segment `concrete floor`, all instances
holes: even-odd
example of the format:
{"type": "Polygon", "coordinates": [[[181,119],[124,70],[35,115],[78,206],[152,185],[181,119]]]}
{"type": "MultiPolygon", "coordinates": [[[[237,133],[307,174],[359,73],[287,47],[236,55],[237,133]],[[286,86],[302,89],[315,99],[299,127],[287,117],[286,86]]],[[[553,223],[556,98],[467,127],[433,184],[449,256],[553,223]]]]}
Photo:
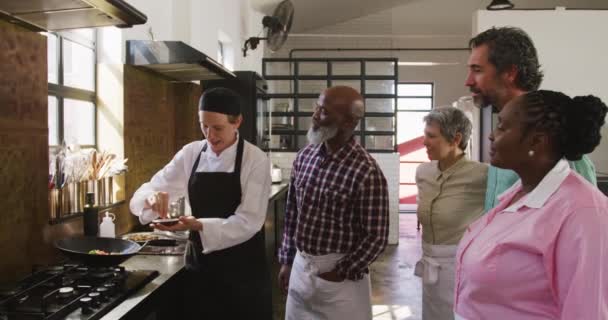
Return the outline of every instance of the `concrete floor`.
{"type": "MultiPolygon", "coordinates": [[[[419,278],[413,275],[413,269],[416,262],[421,257],[420,234],[416,229],[416,214],[400,214],[400,236],[398,245],[390,245],[371,267],[373,318],[375,320],[421,320],[421,283],[419,278]]],[[[284,319],[285,296],[275,294],[273,298],[275,315],[275,320],[284,319]]],[[[277,288],[276,277],[278,270],[278,266],[273,267],[273,286],[277,288]]]]}
{"type": "Polygon", "coordinates": [[[416,214],[400,214],[399,245],[390,245],[371,267],[373,320],[421,320],[421,303],[422,291],[420,278],[413,275],[415,263],[421,258],[421,234],[416,229],[416,214]]]}

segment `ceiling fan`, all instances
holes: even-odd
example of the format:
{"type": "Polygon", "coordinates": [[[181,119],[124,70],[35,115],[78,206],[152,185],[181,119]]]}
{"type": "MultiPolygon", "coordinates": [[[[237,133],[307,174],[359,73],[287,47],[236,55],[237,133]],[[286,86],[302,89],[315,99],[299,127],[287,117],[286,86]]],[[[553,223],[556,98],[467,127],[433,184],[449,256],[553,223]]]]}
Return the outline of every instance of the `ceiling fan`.
{"type": "Polygon", "coordinates": [[[245,41],[243,48],[242,47],[244,57],[246,56],[248,49],[255,50],[261,40],[265,40],[270,50],[277,51],[283,45],[287,38],[292,24],[294,12],[294,6],[290,0],[285,0],[278,4],[278,5],[275,9],[272,16],[265,16],[262,20],[263,27],[267,29],[266,37],[251,37],[245,41]]]}

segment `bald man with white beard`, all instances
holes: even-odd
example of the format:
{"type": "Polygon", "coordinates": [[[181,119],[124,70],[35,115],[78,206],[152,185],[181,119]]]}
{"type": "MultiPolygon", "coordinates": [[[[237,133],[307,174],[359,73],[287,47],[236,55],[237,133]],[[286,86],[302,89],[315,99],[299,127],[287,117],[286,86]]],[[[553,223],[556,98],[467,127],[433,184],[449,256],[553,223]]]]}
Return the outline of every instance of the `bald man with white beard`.
{"type": "Polygon", "coordinates": [[[371,319],[371,288],[368,267],[386,247],[388,240],[388,191],[386,179],[374,159],[354,138],[354,131],[364,114],[363,97],[354,89],[343,85],[326,89],[319,97],[312,119],[312,125],[307,134],[310,144],[299,151],[293,165],[288,197],[282,246],[279,251],[279,260],[282,265],[279,275],[279,280],[282,290],[287,294],[286,319],[359,319],[364,320],[371,319]]]}
{"type": "MultiPolygon", "coordinates": [[[[313,119],[312,124],[307,133],[307,138],[311,144],[321,144],[333,138],[337,135],[340,128],[338,128],[338,123],[330,121],[328,123],[327,119],[324,119],[324,123],[321,122],[321,117],[323,114],[323,110],[317,109],[322,112],[313,114],[313,119]]],[[[364,105],[362,99],[358,99],[355,94],[355,100],[350,103],[343,104],[346,108],[340,111],[346,112],[347,120],[356,121],[357,123],[363,118],[364,112],[364,105]]],[[[324,91],[320,96],[316,106],[322,105],[326,95],[324,91]]],[[[352,136],[352,131],[350,133],[352,136]]]]}

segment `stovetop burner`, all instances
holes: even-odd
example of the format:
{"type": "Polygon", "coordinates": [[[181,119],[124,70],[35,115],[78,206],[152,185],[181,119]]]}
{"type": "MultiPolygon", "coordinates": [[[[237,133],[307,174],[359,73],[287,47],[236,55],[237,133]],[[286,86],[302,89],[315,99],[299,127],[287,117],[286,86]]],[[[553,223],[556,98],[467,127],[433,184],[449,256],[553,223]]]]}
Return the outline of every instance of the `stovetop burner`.
{"type": "Polygon", "coordinates": [[[158,276],[158,271],[146,270],[129,271],[122,267],[113,267],[95,268],[73,264],[55,265],[33,274],[14,285],[4,289],[0,289],[0,320],[19,320],[42,319],[46,320],[65,319],[99,319],[126,298],[144,286],[158,276]]]}

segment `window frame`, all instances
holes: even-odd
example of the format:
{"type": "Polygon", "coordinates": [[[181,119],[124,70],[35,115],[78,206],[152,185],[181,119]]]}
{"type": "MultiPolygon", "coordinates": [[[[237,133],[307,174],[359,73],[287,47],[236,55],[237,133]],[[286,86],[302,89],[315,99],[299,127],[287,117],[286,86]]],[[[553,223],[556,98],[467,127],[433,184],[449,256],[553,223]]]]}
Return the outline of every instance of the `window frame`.
{"type": "Polygon", "coordinates": [[[366,107],[364,117],[355,131],[354,135],[361,145],[370,152],[377,153],[395,153],[397,146],[397,130],[398,126],[396,104],[398,77],[398,58],[357,58],[346,57],[342,58],[262,58],[262,74],[269,88],[273,88],[272,83],[276,82],[282,89],[289,88],[288,92],[284,91],[274,92],[270,89],[265,96],[271,101],[275,99],[290,100],[289,109],[282,111],[272,111],[267,114],[271,118],[291,118],[289,128],[283,129],[272,129],[269,134],[272,142],[272,137],[279,136],[275,141],[281,141],[285,136],[287,141],[284,147],[270,147],[269,150],[273,152],[298,152],[306,142],[305,140],[308,128],[301,128],[300,119],[310,119],[313,113],[311,109],[301,110],[302,106],[301,100],[317,100],[320,91],[315,90],[302,92],[301,87],[304,81],[309,82],[325,83],[324,89],[336,84],[335,82],[351,81],[360,83],[359,89],[366,103],[368,99],[386,99],[392,101],[392,110],[383,112],[369,112],[366,107]],[[366,121],[370,118],[390,118],[393,122],[393,129],[388,131],[378,130],[368,130],[366,121]],[[392,137],[392,144],[391,148],[372,148],[366,142],[367,137],[392,137]],[[391,81],[392,93],[368,92],[370,81],[391,81]],[[379,63],[391,63],[390,71],[385,74],[371,74],[366,66],[371,63],[379,63]],[[358,71],[348,72],[334,72],[334,66],[341,63],[346,63],[359,66],[358,71]],[[301,66],[308,63],[319,64],[319,72],[311,72],[301,66]],[[290,68],[280,68],[284,71],[276,74],[274,64],[281,66],[288,64],[290,68]]]}
{"type": "Polygon", "coordinates": [[[434,105],[435,91],[435,86],[434,82],[428,81],[430,82],[420,82],[400,81],[397,85],[397,102],[396,111],[399,112],[423,112],[423,111],[427,112],[432,110],[434,105]],[[430,98],[431,103],[429,109],[399,109],[399,99],[404,99],[412,98],[410,99],[423,98],[430,98]],[[431,85],[431,94],[427,96],[411,95],[399,95],[399,88],[403,85],[431,85]]]}
{"type": "MultiPolygon", "coordinates": [[[[92,103],[93,109],[93,145],[79,145],[83,148],[96,148],[98,143],[97,130],[97,69],[97,36],[98,34],[96,29],[92,29],[93,33],[93,40],[88,39],[74,32],[67,31],[57,32],[48,32],[47,38],[50,34],[56,37],[56,59],[55,63],[57,66],[57,83],[48,82],[48,96],[54,96],[57,100],[57,145],[50,145],[50,135],[47,141],[49,143],[49,149],[53,151],[59,149],[65,139],[64,132],[64,99],[70,99],[88,102],[92,103]],[[64,39],[93,50],[93,90],[88,90],[64,85],[64,66],[63,61],[64,47],[64,39]]],[[[47,63],[51,63],[47,56],[47,63]]],[[[48,117],[53,116],[48,112],[48,117]]]]}
{"type": "MultiPolygon", "coordinates": [[[[404,115],[408,113],[427,114],[434,108],[435,94],[435,83],[430,81],[426,82],[420,82],[400,81],[397,85],[397,97],[396,116],[398,120],[400,115],[404,115]],[[431,96],[409,95],[399,95],[399,88],[404,85],[421,85],[419,84],[430,85],[431,87],[431,96]],[[404,98],[423,98],[427,99],[430,98],[430,107],[427,109],[399,109],[399,101],[404,98]]],[[[400,212],[407,212],[414,211],[418,204],[417,201],[414,207],[407,207],[412,205],[411,204],[401,203],[401,186],[414,186],[417,184],[410,182],[402,182],[400,173],[399,178],[399,198],[400,212]],[[406,208],[408,209],[401,209],[406,208]]],[[[402,160],[402,156],[400,156],[399,163],[400,171],[403,164],[420,164],[424,162],[406,160],[402,160]]],[[[407,141],[401,142],[397,138],[397,144],[406,142],[407,141]]],[[[399,129],[396,134],[399,138],[399,129]]]]}
{"type": "Polygon", "coordinates": [[[222,41],[218,41],[218,50],[217,55],[218,55],[217,59],[220,64],[223,65],[224,65],[225,59],[225,45],[222,41]]]}

